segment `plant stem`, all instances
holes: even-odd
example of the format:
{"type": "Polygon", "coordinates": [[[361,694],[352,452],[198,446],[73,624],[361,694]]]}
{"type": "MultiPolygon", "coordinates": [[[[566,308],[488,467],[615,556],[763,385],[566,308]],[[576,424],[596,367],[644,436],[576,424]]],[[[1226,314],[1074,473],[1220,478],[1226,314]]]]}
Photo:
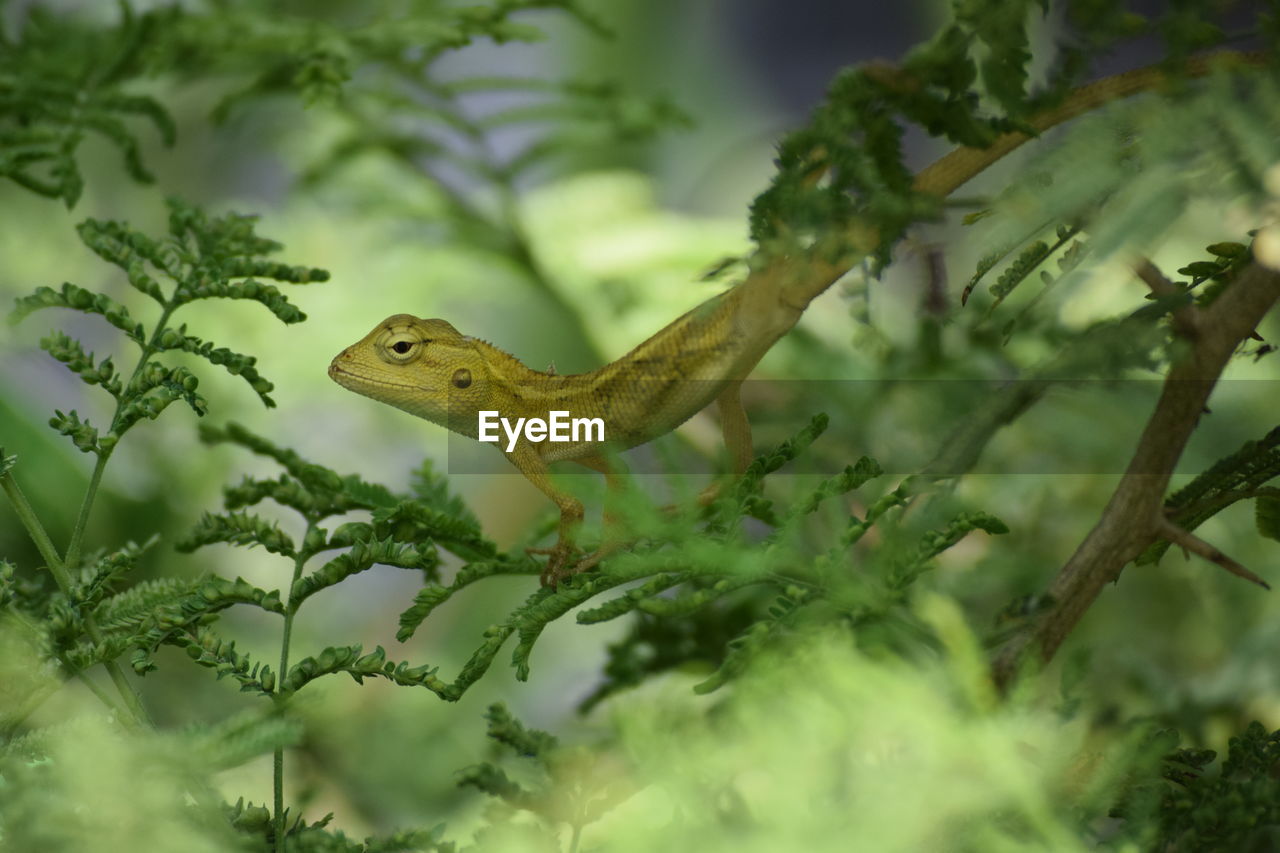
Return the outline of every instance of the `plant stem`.
{"type": "MultiPolygon", "coordinates": [[[[282,633],[280,658],[274,697],[278,707],[283,703],[284,680],[288,670],[293,621],[299,602],[295,604],[294,591],[305,564],[311,555],[304,547],[296,554],[294,568],[283,616],[284,622],[282,633]]],[[[275,850],[280,853],[284,850],[285,816],[283,797],[284,777],[284,747],[277,746],[273,755],[273,778],[275,850]]],[[[307,528],[301,542],[308,543],[316,524],[315,519],[308,519],[307,528]]]]}
{"type": "Polygon", "coordinates": [[[67,567],[74,567],[79,564],[82,541],[92,507],[96,497],[107,462],[110,456],[110,451],[99,451],[97,461],[94,468],[68,545],[64,562],[67,567]]]}
{"type": "MultiPolygon", "coordinates": [[[[83,537],[87,524],[106,465],[112,453],[113,448],[105,450],[98,449],[98,457],[67,549],[65,562],[67,566],[73,568],[78,565],[83,537]]],[[[150,340],[142,348],[142,352],[128,382],[123,386],[124,390],[116,402],[116,408],[112,418],[109,434],[115,433],[123,406],[123,396],[134,383],[149,359],[157,350],[160,337],[166,327],[167,321],[177,306],[166,303],[157,322],[150,340]]]]}
{"type": "Polygon", "coordinates": [[[0,476],[0,485],[13,507],[19,519],[28,532],[53,575],[60,589],[65,592],[70,590],[71,580],[48,534],[11,473],[7,472],[0,476]]]}
{"type": "MultiPolygon", "coordinates": [[[[48,534],[11,473],[7,472],[0,476],[0,487],[13,506],[16,513],[36,545],[60,589],[64,594],[71,595],[73,583],[66,563],[59,558],[48,534]]],[[[150,724],[137,692],[114,661],[104,661],[104,666],[137,724],[150,724]]],[[[105,459],[101,457],[81,512],[82,517],[76,526],[82,531],[82,523],[88,507],[92,502],[92,495],[100,478],[105,459]]],[[[84,621],[86,632],[95,643],[101,643],[102,637],[91,614],[85,614],[84,621]]],[[[117,709],[114,703],[106,702],[107,706],[117,709]]],[[[95,690],[95,694],[102,698],[102,694],[95,690]]],[[[70,546],[67,553],[72,556],[70,546]]]]}

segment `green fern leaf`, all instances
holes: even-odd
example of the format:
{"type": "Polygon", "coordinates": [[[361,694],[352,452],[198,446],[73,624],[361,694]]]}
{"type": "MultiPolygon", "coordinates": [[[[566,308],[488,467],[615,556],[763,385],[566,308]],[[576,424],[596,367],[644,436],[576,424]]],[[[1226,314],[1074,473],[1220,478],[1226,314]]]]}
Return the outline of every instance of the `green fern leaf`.
{"type": "Polygon", "coordinates": [[[241,513],[217,514],[205,513],[189,535],[177,543],[175,547],[180,551],[189,552],[208,544],[225,543],[251,547],[259,544],[269,552],[288,557],[295,556],[296,550],[292,539],[275,525],[256,515],[241,513]]]}
{"type": "Polygon", "coordinates": [[[113,326],[122,331],[131,339],[140,344],[144,342],[146,333],[142,324],[134,322],[125,307],[104,295],[95,293],[70,283],[64,283],[59,291],[42,285],[29,296],[17,298],[14,308],[9,317],[10,323],[16,323],[34,311],[50,307],[62,307],[102,316],[113,326]]]}

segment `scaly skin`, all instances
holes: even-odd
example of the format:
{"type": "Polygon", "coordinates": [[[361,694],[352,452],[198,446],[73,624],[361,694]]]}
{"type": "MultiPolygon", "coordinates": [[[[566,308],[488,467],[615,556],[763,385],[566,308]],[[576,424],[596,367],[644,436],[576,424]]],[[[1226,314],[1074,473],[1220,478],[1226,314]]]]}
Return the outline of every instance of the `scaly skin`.
{"type": "MultiPolygon", "coordinates": [[[[750,425],[739,400],[740,385],[771,346],[797,322],[807,306],[879,242],[872,226],[849,236],[857,249],[837,262],[814,257],[776,259],[749,275],[744,281],[687,312],[618,360],[586,373],[565,376],[533,370],[509,354],[481,340],[462,335],[446,321],[398,314],[386,319],[361,340],[336,355],[329,368],[329,376],[344,387],[476,439],[480,410],[496,410],[505,418],[546,418],[551,410],[567,411],[572,418],[602,418],[606,443],[528,441],[521,437],[509,452],[504,438],[498,445],[515,467],[557,505],[561,514],[558,540],[550,554],[541,582],[548,585],[595,565],[611,547],[575,561],[574,534],[583,517],[582,503],[551,485],[547,463],[570,459],[605,474],[611,492],[619,485],[610,453],[638,445],[674,429],[714,400],[718,405],[725,441],[737,472],[744,471],[751,457],[750,425]]],[[[1106,103],[1157,87],[1169,79],[1166,70],[1153,66],[1108,77],[1077,89],[1063,103],[1028,122],[1039,133],[1106,103]]],[[[958,148],[917,174],[915,190],[943,198],[1031,137],[1009,132],[984,149],[958,148]]],[[[1263,64],[1262,54],[1222,52],[1189,60],[1181,72],[1184,77],[1202,76],[1217,67],[1263,64]]],[[[818,162],[813,181],[823,172],[818,162]]]]}

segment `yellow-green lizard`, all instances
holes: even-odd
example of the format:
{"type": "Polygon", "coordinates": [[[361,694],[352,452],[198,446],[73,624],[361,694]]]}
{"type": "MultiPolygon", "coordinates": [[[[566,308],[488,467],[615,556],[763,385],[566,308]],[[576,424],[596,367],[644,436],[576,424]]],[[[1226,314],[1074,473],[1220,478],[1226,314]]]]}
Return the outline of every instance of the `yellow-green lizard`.
{"type": "MultiPolygon", "coordinates": [[[[516,468],[560,509],[559,537],[554,547],[536,552],[550,555],[541,579],[545,585],[595,565],[607,552],[606,548],[575,561],[574,534],[584,515],[581,502],[551,484],[548,463],[570,459],[605,474],[610,490],[619,485],[607,454],[644,443],[671,430],[714,401],[735,472],[744,471],[752,455],[750,427],[739,397],[741,384],[772,345],[798,321],[806,306],[879,242],[872,226],[844,238],[853,249],[837,262],[817,254],[769,259],[739,284],[692,309],[614,362],[584,374],[562,375],[534,370],[487,342],[462,334],[446,321],[397,313],[333,358],[328,375],[342,386],[473,438],[479,437],[483,411],[508,420],[507,428],[488,433],[516,468]],[[556,411],[568,419],[597,420],[603,427],[603,443],[586,428],[564,441],[537,440],[538,433],[512,432],[509,424],[548,419],[556,411]]],[[[959,148],[917,174],[915,190],[942,198],[1031,137],[1023,133],[1007,133],[986,149],[959,148]]],[[[1078,89],[1060,105],[1029,122],[1038,133],[1110,101],[1150,89],[1167,78],[1164,69],[1149,67],[1106,78],[1078,89]]],[[[1183,76],[1201,76],[1223,61],[1252,64],[1262,62],[1256,54],[1222,53],[1188,61],[1183,76]]],[[[819,154],[815,159],[814,179],[823,172],[819,154]]]]}

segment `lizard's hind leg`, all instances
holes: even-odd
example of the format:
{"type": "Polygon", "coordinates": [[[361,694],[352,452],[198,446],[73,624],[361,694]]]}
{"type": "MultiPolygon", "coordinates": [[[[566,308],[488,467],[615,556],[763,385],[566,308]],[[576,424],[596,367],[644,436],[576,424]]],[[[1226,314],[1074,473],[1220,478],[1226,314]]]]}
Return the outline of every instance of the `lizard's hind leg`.
{"type": "Polygon", "coordinates": [[[597,550],[584,556],[572,569],[573,573],[586,571],[624,547],[627,541],[624,535],[621,516],[618,511],[619,505],[629,491],[629,472],[623,460],[616,455],[604,456],[599,453],[576,460],[582,465],[603,474],[605,478],[606,490],[604,498],[602,542],[597,550]]]}

